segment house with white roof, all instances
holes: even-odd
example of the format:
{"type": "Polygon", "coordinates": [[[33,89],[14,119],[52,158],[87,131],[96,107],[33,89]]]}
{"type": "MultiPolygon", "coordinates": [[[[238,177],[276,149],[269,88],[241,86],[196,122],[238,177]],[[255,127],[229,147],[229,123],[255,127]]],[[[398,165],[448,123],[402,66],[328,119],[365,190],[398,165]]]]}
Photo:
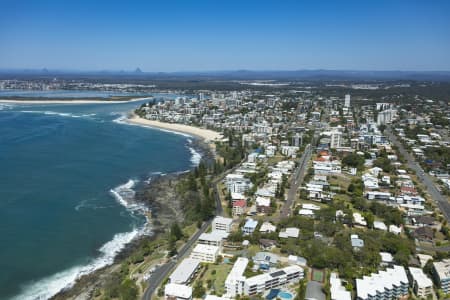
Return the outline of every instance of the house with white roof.
{"type": "Polygon", "coordinates": [[[303,205],[302,203],[302,208],[312,210],[320,210],[320,206],[313,204],[308,203],[304,203],[303,205]]]}
{"type": "Polygon", "coordinates": [[[402,230],[402,228],[392,224],[390,225],[389,226],[389,232],[390,232],[397,235],[401,234],[402,230]]]}
{"type": "Polygon", "coordinates": [[[374,221],[373,223],[373,227],[376,229],[380,230],[387,231],[388,229],[384,222],[380,221],[374,221]]]}
{"type": "Polygon", "coordinates": [[[271,223],[267,221],[261,225],[259,232],[260,231],[262,233],[271,233],[276,231],[276,226],[275,226],[271,223]]]}
{"type": "Polygon", "coordinates": [[[314,211],[310,209],[305,209],[303,208],[299,210],[299,215],[309,217],[314,217],[314,211]]]}
{"type": "Polygon", "coordinates": [[[352,234],[350,237],[350,241],[352,246],[355,251],[357,251],[364,247],[364,241],[362,239],[361,240],[357,234],[352,234]]]}
{"type": "Polygon", "coordinates": [[[355,224],[362,226],[367,226],[367,223],[364,217],[359,213],[355,212],[354,214],[353,212],[353,219],[355,224]]]}
{"type": "Polygon", "coordinates": [[[288,227],[290,228],[285,228],[284,231],[280,231],[279,233],[279,237],[282,238],[298,238],[299,236],[300,231],[298,228],[292,227],[288,227]]]}
{"type": "Polygon", "coordinates": [[[242,228],[243,233],[247,235],[250,234],[252,234],[256,228],[258,224],[258,222],[259,221],[248,218],[246,222],[242,228]]]}
{"type": "Polygon", "coordinates": [[[387,266],[392,265],[394,260],[392,254],[388,252],[380,252],[381,261],[380,265],[383,266],[387,266]]]}

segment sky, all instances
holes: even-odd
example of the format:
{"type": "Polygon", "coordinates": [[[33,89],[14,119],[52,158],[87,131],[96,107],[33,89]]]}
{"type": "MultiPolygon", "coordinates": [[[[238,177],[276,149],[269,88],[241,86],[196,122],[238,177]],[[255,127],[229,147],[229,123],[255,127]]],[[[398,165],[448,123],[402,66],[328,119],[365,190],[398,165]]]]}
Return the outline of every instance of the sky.
{"type": "Polygon", "coordinates": [[[314,69],[347,70],[446,70],[450,70],[450,0],[365,0],[353,1],[289,0],[271,1],[259,0],[157,1],[76,0],[71,1],[23,0],[0,0],[0,69],[99,70],[133,70],[138,67],[146,72],[241,70],[291,70],[314,69]]]}

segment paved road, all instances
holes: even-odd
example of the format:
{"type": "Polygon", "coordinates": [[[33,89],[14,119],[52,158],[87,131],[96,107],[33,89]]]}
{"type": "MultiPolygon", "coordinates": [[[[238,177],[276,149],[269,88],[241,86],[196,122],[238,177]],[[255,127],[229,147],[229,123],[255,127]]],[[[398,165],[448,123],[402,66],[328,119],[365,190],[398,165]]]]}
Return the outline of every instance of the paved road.
{"type": "Polygon", "coordinates": [[[291,180],[291,185],[287,195],[286,200],[282,206],[280,214],[280,218],[285,218],[290,216],[293,204],[295,200],[297,195],[297,191],[303,180],[307,166],[311,156],[312,150],[311,144],[308,144],[305,148],[305,150],[299,160],[297,168],[295,171],[291,180]]]}
{"type": "Polygon", "coordinates": [[[285,218],[289,216],[292,210],[292,206],[296,198],[298,189],[302,183],[307,169],[308,161],[310,160],[314,146],[310,145],[315,145],[318,137],[318,133],[314,130],[312,142],[305,147],[305,150],[299,160],[297,168],[292,178],[290,188],[288,192],[286,200],[281,210],[280,214],[280,218],[285,218]]]}
{"type": "MultiPolygon", "coordinates": [[[[176,260],[169,260],[168,262],[162,265],[154,271],[148,281],[149,284],[143,295],[142,299],[146,300],[150,300],[152,296],[163,281],[167,276],[170,273],[174,270],[177,264],[176,260]]],[[[179,251],[177,256],[177,260],[183,260],[189,253],[191,248],[197,241],[200,235],[205,232],[212,223],[212,219],[203,223],[202,227],[191,237],[179,251]]],[[[217,184],[229,173],[234,171],[240,164],[225,172],[220,176],[212,181],[213,189],[214,196],[216,201],[216,216],[223,216],[223,209],[217,188],[217,184]]]]}
{"type": "Polygon", "coordinates": [[[177,264],[177,261],[185,258],[189,253],[191,248],[195,243],[201,234],[205,232],[211,223],[213,221],[211,220],[203,223],[201,227],[185,244],[179,251],[177,257],[176,255],[177,260],[175,258],[170,260],[166,263],[157,268],[151,276],[148,281],[149,285],[145,291],[142,299],[150,300],[153,294],[170,272],[172,272],[177,264]]]}
{"type": "Polygon", "coordinates": [[[399,150],[404,156],[407,162],[407,166],[411,169],[415,171],[417,176],[422,182],[426,187],[429,194],[438,206],[442,212],[447,221],[450,221],[450,204],[447,200],[437,189],[432,179],[428,174],[424,172],[420,165],[416,162],[413,156],[408,152],[406,150],[401,143],[397,138],[392,132],[390,128],[387,128],[385,132],[391,141],[397,146],[399,150]]]}

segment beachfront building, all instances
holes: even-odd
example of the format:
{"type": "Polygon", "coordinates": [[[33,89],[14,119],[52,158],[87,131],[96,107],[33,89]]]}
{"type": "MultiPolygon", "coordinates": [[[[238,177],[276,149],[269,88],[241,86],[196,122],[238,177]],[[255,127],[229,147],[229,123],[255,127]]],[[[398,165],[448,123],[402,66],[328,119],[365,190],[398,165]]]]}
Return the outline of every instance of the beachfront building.
{"type": "Polygon", "coordinates": [[[234,298],[238,295],[243,294],[244,288],[245,279],[244,272],[248,264],[249,260],[243,257],[239,257],[234,264],[232,269],[228,275],[225,282],[226,297],[234,298]]]}
{"type": "Polygon", "coordinates": [[[423,298],[427,298],[428,295],[432,295],[433,291],[433,284],[432,280],[425,275],[422,269],[413,267],[409,267],[409,273],[411,274],[412,282],[414,292],[417,296],[418,297],[423,298]]]}
{"type": "Polygon", "coordinates": [[[408,293],[409,281],[405,270],[403,266],[394,265],[392,268],[388,268],[384,271],[380,271],[377,273],[373,273],[369,276],[365,276],[361,279],[356,279],[356,285],[357,295],[356,299],[361,300],[381,300],[404,299],[408,298],[408,293]]]}
{"type": "Polygon", "coordinates": [[[234,219],[222,217],[220,216],[216,216],[213,221],[212,224],[212,230],[215,231],[223,231],[228,233],[231,231],[231,227],[233,220],[234,219]]]}
{"type": "Polygon", "coordinates": [[[165,286],[164,296],[165,295],[164,299],[169,300],[191,300],[192,298],[192,287],[180,284],[170,283],[165,286]]]}
{"type": "Polygon", "coordinates": [[[299,266],[295,265],[291,265],[282,269],[275,270],[275,271],[254,276],[246,279],[244,286],[244,294],[250,296],[262,293],[269,290],[278,288],[292,284],[298,283],[304,276],[304,270],[299,266]]]}
{"type": "Polygon", "coordinates": [[[195,276],[198,271],[200,267],[200,259],[187,258],[182,261],[171,275],[170,274],[169,281],[170,283],[183,284],[189,284],[195,276]]]}
{"type": "Polygon", "coordinates": [[[201,260],[199,261],[209,263],[213,263],[216,261],[219,251],[220,248],[216,246],[200,244],[197,244],[195,248],[192,250],[190,258],[201,260]]]}
{"type": "Polygon", "coordinates": [[[450,293],[450,259],[446,259],[438,262],[433,262],[433,273],[435,281],[445,294],[446,294],[450,293]]]}

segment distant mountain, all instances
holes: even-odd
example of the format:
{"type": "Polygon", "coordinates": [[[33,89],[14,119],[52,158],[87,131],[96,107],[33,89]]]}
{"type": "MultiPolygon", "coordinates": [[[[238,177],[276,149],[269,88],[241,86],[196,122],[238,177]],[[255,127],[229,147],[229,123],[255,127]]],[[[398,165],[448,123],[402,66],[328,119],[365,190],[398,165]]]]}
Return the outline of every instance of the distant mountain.
{"type": "Polygon", "coordinates": [[[275,70],[262,71],[246,70],[200,71],[168,72],[144,72],[138,67],[134,71],[112,70],[90,71],[68,70],[49,70],[46,68],[38,70],[30,69],[6,69],[0,70],[0,75],[4,78],[10,76],[31,76],[35,75],[44,76],[51,76],[53,75],[64,76],[109,77],[129,77],[138,76],[143,79],[152,79],[189,80],[193,79],[198,80],[307,80],[346,81],[365,80],[369,81],[378,80],[393,80],[436,81],[450,81],[450,71],[369,71],[347,70],[295,70],[291,71],[275,70]]]}

